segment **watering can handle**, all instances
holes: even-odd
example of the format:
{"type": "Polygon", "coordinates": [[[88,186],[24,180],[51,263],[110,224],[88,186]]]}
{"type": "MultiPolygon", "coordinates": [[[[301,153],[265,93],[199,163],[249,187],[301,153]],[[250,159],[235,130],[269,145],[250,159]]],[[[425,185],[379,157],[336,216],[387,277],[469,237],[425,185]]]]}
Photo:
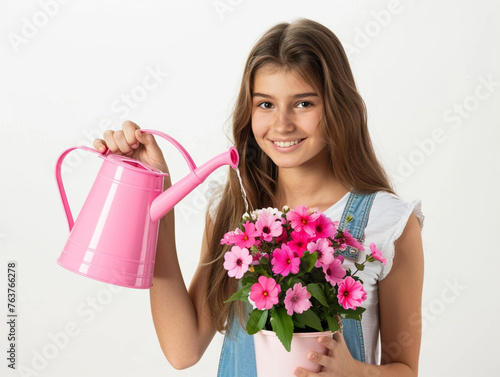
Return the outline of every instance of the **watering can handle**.
{"type": "Polygon", "coordinates": [[[175,146],[181,153],[183,156],[191,171],[194,171],[197,167],[192,158],[182,145],[173,138],[170,136],[162,132],[156,130],[146,129],[140,129],[141,132],[147,133],[159,136],[165,139],[175,146]]]}
{"type": "Polygon", "coordinates": [[[80,149],[84,150],[101,155],[101,153],[92,148],[84,146],[76,146],[78,147],[73,147],[65,150],[59,157],[56,164],[56,178],[58,187],[68,222],[70,232],[74,225],[74,221],[64,187],[62,179],[61,171],[62,163],[67,154],[76,149],[80,149]]]}
{"type": "MultiPolygon", "coordinates": [[[[61,172],[62,163],[67,154],[76,149],[80,149],[100,155],[103,155],[95,149],[84,146],[78,146],[67,149],[63,152],[58,159],[56,166],[56,178],[60,194],[68,222],[70,232],[74,225],[74,221],[64,187],[61,172]]],[[[162,132],[148,129],[140,129],[141,132],[147,133],[159,136],[165,139],[174,145],[182,154],[191,171],[195,171],[196,166],[193,160],[189,154],[180,143],[170,136],[162,132]]],[[[106,155],[111,152],[108,148],[106,155]]]]}

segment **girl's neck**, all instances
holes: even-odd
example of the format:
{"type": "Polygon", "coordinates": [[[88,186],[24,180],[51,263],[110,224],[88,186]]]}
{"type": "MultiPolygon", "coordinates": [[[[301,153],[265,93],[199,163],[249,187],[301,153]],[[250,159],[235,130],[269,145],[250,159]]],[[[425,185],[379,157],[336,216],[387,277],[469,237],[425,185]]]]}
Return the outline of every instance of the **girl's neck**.
{"type": "Polygon", "coordinates": [[[313,163],[298,167],[285,169],[279,167],[276,203],[278,209],[285,205],[293,209],[300,205],[305,205],[309,207],[316,207],[322,211],[328,209],[350,191],[351,187],[345,187],[335,176],[327,161],[322,164],[313,163]]]}

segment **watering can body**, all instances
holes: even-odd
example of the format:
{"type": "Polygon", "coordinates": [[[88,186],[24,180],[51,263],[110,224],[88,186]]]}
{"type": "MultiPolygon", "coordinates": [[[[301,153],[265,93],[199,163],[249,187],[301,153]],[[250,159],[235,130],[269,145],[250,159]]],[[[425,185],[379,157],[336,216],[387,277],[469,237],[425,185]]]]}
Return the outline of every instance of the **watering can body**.
{"type": "Polygon", "coordinates": [[[61,196],[68,220],[70,235],[57,262],[63,267],[76,273],[104,282],[125,287],[140,288],[151,288],[158,235],[159,220],[180,200],[206,179],[211,172],[221,166],[228,164],[236,169],[238,162],[238,155],[234,147],[198,168],[181,145],[169,136],[158,131],[140,130],[161,136],[172,142],[183,154],[191,170],[190,174],[163,193],[163,180],[167,174],[128,157],[111,154],[104,155],[90,148],[80,147],[70,148],[62,153],[56,165],[56,176],[61,196]],[[104,160],[96,179],[75,222],[74,223],[62,182],[61,173],[62,161],[67,154],[77,148],[84,149],[97,154],[104,160]]]}

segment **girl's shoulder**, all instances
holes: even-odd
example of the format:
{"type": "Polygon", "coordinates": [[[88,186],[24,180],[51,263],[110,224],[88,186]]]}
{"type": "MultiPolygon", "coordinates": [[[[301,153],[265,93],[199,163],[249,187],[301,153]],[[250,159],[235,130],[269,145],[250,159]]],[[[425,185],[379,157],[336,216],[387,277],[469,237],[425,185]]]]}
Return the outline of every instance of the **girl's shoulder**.
{"type": "Polygon", "coordinates": [[[391,269],[395,250],[395,241],[401,236],[411,214],[415,215],[422,230],[425,217],[422,210],[422,203],[420,199],[406,200],[397,195],[384,191],[380,191],[375,194],[366,229],[366,238],[376,244],[382,252],[387,261],[387,265],[382,269],[379,280],[383,279],[388,274],[391,269]]]}
{"type": "Polygon", "coordinates": [[[425,217],[422,211],[422,203],[420,199],[406,200],[397,195],[384,191],[378,191],[375,196],[372,206],[370,217],[375,217],[377,222],[382,221],[390,223],[397,223],[406,222],[412,212],[417,218],[422,230],[425,217]]]}

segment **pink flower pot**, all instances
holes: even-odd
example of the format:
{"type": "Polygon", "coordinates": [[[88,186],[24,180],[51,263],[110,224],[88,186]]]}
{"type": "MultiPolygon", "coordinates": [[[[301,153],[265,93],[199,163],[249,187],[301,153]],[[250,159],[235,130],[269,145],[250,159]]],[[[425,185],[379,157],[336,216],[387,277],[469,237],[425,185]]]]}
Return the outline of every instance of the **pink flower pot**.
{"type": "Polygon", "coordinates": [[[254,340],[256,357],[257,373],[258,377],[290,377],[294,376],[294,370],[299,366],[316,373],[320,371],[321,366],[307,359],[308,352],[313,351],[324,354],[327,354],[327,348],[318,342],[317,338],[321,336],[332,336],[333,332],[294,333],[291,345],[291,351],[287,352],[275,333],[271,331],[263,330],[254,335],[254,340]]]}

